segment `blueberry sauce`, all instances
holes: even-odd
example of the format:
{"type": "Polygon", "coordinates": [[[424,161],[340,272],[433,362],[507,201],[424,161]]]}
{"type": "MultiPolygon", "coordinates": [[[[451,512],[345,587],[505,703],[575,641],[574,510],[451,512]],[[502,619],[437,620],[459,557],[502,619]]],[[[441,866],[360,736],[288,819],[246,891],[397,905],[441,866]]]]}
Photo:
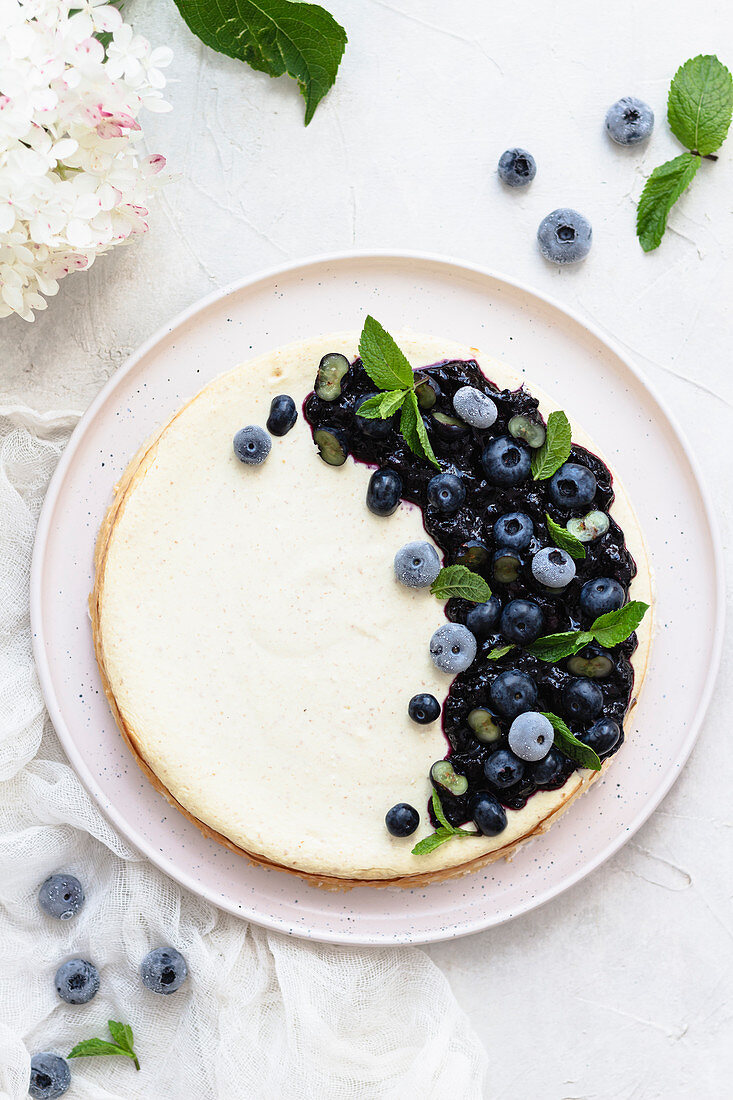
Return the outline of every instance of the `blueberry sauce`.
{"type": "MultiPolygon", "coordinates": [[[[543,425],[536,400],[524,389],[500,390],[487,379],[475,361],[443,361],[416,372],[422,381],[423,417],[441,471],[459,475],[467,489],[465,501],[453,514],[446,514],[428,501],[427,484],[438,472],[429,462],[414,455],[398,431],[399,413],[382,437],[366,433],[357,420],[354,410],[366,395],[374,394],[374,385],[357,358],[343,377],[336,400],[326,401],[311,392],[302,408],[311,430],[336,429],[356,461],[397,472],[402,482],[402,498],[421,507],[425,529],[444,554],[445,566],[461,562],[485,577],[503,608],[512,599],[531,599],[540,607],[544,619],[543,634],[587,628],[591,623],[581,609],[579,597],[583,583],[597,577],[612,577],[627,591],[637,569],[621,530],[612,518],[605,534],[585,544],[586,558],[576,562],[577,576],[562,590],[550,592],[535,581],[530,563],[537,550],[554,545],[547,531],[545,513],[564,527],[568,520],[596,509],[607,513],[614,499],[611,472],[597,456],[574,444],[568,461],[590,468],[598,484],[592,504],[576,510],[556,505],[549,496],[549,481],[528,479],[516,487],[498,487],[488,482],[480,458],[490,440],[507,435],[509,421],[518,415],[543,425]],[[504,583],[495,576],[492,559],[497,548],[493,528],[499,518],[514,511],[530,516],[534,530],[528,547],[511,552],[520,558],[516,579],[504,583]],[[456,421],[452,401],[456,390],[469,385],[492,397],[499,414],[491,428],[478,429],[456,421]]],[[[473,665],[453,679],[443,707],[442,721],[453,768],[468,778],[468,791],[457,796],[442,788],[438,789],[448,822],[457,826],[471,819],[471,806],[477,792],[489,790],[506,807],[519,810],[536,790],[561,788],[577,766],[566,757],[549,782],[542,779],[551,769],[528,763],[515,786],[494,790],[483,772],[488,756],[508,747],[509,719],[496,716],[503,736],[489,745],[477,739],[466,718],[475,707],[491,710],[490,686],[500,672],[513,668],[532,675],[539,693],[536,709],[560,715],[575,735],[581,738],[591,725],[564,711],[562,691],[575,678],[565,659],[555,664],[544,663],[518,646],[499,660],[486,659],[492,648],[506,644],[499,615],[492,633],[482,633],[473,665]]],[[[594,680],[603,694],[603,716],[622,724],[630,703],[634,679],[631,657],[638,643],[634,634],[611,651],[612,668],[608,675],[594,680]]],[[[473,604],[453,598],[446,606],[447,619],[464,624],[473,604]]],[[[579,654],[580,658],[602,652],[593,644],[579,654]]],[[[601,757],[613,755],[623,741],[623,732],[616,745],[601,757]]]]}

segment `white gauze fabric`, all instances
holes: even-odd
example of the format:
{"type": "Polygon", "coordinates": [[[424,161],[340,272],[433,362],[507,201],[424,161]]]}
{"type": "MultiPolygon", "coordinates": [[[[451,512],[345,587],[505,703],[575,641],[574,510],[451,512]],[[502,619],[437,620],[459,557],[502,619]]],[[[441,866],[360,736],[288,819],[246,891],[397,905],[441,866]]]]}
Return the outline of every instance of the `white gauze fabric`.
{"type": "Polygon", "coordinates": [[[347,949],[296,941],[232,917],[176,885],[125,844],[98,810],[66,760],[44,708],[31,653],[28,588],[35,527],[47,484],[77,418],[73,413],[40,416],[27,409],[0,407],[0,1099],[19,1100],[27,1095],[30,1053],[47,1049],[65,1055],[82,1037],[105,1037],[108,1018],[132,1025],[142,1071],[121,1057],[73,1059],[69,1100],[224,1100],[331,1100],[452,1097],[470,1100],[484,1096],[485,1053],[441,973],[419,949],[347,949]],[[145,990],[137,974],[140,960],[152,946],[175,945],[187,959],[191,978],[174,996],[162,997],[145,990]],[[53,921],[36,903],[39,883],[59,869],[74,873],[86,887],[87,902],[78,916],[67,922],[53,921]],[[57,998],[52,978],[59,963],[74,955],[88,958],[101,970],[101,992],[86,1006],[67,1006],[57,998]]]}

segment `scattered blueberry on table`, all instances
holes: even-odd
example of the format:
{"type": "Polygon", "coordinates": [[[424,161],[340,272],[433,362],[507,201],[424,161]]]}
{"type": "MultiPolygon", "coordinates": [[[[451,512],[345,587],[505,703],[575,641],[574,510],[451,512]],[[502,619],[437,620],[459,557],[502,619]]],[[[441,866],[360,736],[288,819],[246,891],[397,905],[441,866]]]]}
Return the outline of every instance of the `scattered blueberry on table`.
{"type": "Polygon", "coordinates": [[[42,1052],[32,1055],[31,1060],[29,1095],[35,1100],[55,1100],[63,1095],[68,1090],[71,1080],[70,1068],[64,1057],[48,1052],[42,1052]]]}
{"type": "Polygon", "coordinates": [[[540,224],[537,234],[538,246],[545,259],[553,263],[561,265],[576,263],[586,258],[590,250],[592,242],[592,229],[589,221],[578,212],[568,208],[558,208],[546,216],[540,224]]]}
{"type": "Polygon", "coordinates": [[[510,187],[525,187],[535,178],[537,169],[534,157],[524,149],[518,148],[512,148],[505,151],[501,156],[498,163],[498,173],[501,180],[510,187]]]}
{"type": "Polygon", "coordinates": [[[55,988],[60,999],[67,1003],[77,1005],[88,1003],[97,994],[100,984],[99,972],[93,964],[81,958],[73,958],[62,964],[57,970],[55,976],[55,988]]]}
{"type": "Polygon", "coordinates": [[[186,961],[181,953],[172,947],[160,947],[152,950],[145,956],[140,965],[140,974],[144,985],[154,993],[168,995],[178,990],[188,977],[188,969],[186,961]]]}
{"type": "Polygon", "coordinates": [[[41,885],[38,896],[39,903],[42,909],[50,916],[60,920],[68,920],[75,916],[83,906],[85,899],[84,891],[80,882],[75,876],[64,873],[58,873],[50,876],[41,885]]]}
{"type": "Polygon", "coordinates": [[[609,107],[605,119],[605,127],[608,134],[615,143],[624,146],[632,146],[645,141],[650,137],[654,127],[654,114],[651,108],[643,101],[633,96],[627,96],[620,99],[609,107]]]}

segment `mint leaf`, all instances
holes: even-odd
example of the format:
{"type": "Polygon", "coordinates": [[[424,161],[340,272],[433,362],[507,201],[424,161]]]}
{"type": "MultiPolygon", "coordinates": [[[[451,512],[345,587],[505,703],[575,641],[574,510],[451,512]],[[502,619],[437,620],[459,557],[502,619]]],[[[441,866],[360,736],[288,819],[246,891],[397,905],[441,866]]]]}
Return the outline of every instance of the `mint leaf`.
{"type": "Polygon", "coordinates": [[[414,383],[414,374],[408,361],[394,340],[373,317],[367,316],[359,341],[359,352],[365,371],[380,390],[412,389],[414,383]]]}
{"type": "Polygon", "coordinates": [[[109,1020],[108,1027],[114,1041],[120,1046],[129,1052],[133,1052],[133,1035],[132,1028],[128,1025],[117,1021],[109,1020]]]}
{"type": "Polygon", "coordinates": [[[547,420],[547,429],[545,441],[541,447],[532,455],[532,472],[534,480],[544,480],[551,477],[568,458],[571,450],[571,427],[566,415],[563,411],[552,411],[547,420]]]}
{"type": "Polygon", "coordinates": [[[597,618],[591,626],[590,631],[597,642],[606,648],[611,648],[625,640],[637,629],[650,606],[640,601],[632,601],[618,610],[607,613],[597,618]]]}
{"type": "Polygon", "coordinates": [[[463,565],[452,565],[442,569],[430,587],[430,592],[440,599],[460,598],[477,603],[484,603],[491,599],[491,590],[487,582],[480,576],[463,565]]]}
{"type": "Polygon", "coordinates": [[[701,161],[699,156],[686,152],[654,169],[646,183],[639,200],[637,211],[637,235],[644,251],[648,252],[658,248],[664,234],[670,210],[690,183],[698,171],[701,161]]]}
{"type": "Polygon", "coordinates": [[[704,156],[714,153],[722,144],[727,136],[733,112],[733,79],[728,69],[713,55],[700,55],[685,62],[676,73],[670,86],[667,117],[671,129],[680,142],[690,150],[704,156]]]}
{"type": "Polygon", "coordinates": [[[448,831],[453,832],[454,828],[446,819],[438,793],[434,789],[431,799],[433,811],[441,826],[448,831]]]}
{"type": "Polygon", "coordinates": [[[504,656],[516,647],[512,644],[500,646],[495,647],[488,653],[487,658],[489,660],[496,660],[504,656]]]}
{"type": "Polygon", "coordinates": [[[115,1055],[128,1057],[132,1060],[137,1070],[141,1068],[133,1047],[133,1034],[130,1026],[122,1023],[110,1020],[108,1023],[108,1027],[115,1042],[111,1043],[98,1038],[94,1038],[82,1041],[73,1048],[67,1057],[70,1058],[103,1055],[115,1055]]]}
{"type": "Polygon", "coordinates": [[[276,0],[175,0],[181,15],[193,33],[212,49],[245,62],[253,68],[275,77],[287,74],[295,79],[306,102],[305,125],[309,124],[319,103],[333,85],[347,41],[346,31],[326,10],[315,4],[276,0]]]}
{"type": "Polygon", "coordinates": [[[440,828],[417,843],[410,853],[416,855],[428,854],[447,841],[453,838],[454,833],[444,828],[440,828]]]}
{"type": "Polygon", "coordinates": [[[596,771],[601,770],[601,762],[594,750],[577,739],[561,718],[550,712],[542,712],[552,725],[554,732],[554,744],[557,749],[580,766],[596,771]]]}
{"type": "Polygon", "coordinates": [[[408,390],[406,396],[406,400],[402,406],[400,424],[400,432],[410,448],[417,456],[426,458],[430,462],[438,469],[441,469],[430,444],[414,390],[408,390]]]}
{"type": "Polygon", "coordinates": [[[586,558],[586,552],[582,543],[564,527],[558,524],[546,513],[546,521],[548,532],[555,545],[566,551],[573,559],[580,560],[586,558]]]}
{"type": "Polygon", "coordinates": [[[403,390],[393,390],[380,393],[362,402],[358,409],[357,415],[366,419],[388,419],[401,407],[409,391],[403,390]]]}
{"type": "Polygon", "coordinates": [[[546,636],[539,638],[526,649],[528,653],[548,663],[553,663],[576,653],[593,639],[594,635],[587,631],[570,631],[546,636]]]}

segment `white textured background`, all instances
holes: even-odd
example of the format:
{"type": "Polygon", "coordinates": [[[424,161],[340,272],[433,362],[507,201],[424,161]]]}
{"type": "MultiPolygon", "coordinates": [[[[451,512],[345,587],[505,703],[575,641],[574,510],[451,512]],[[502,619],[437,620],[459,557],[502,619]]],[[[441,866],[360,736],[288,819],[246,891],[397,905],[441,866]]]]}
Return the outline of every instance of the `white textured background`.
{"type": "MultiPolygon", "coordinates": [[[[733,136],[717,164],[704,163],[690,192],[677,206],[660,250],[646,257],[634,239],[634,204],[650,168],[680,151],[664,121],[666,90],[677,65],[697,52],[715,52],[733,66],[733,18],[728,0],[617,0],[613,5],[527,0],[502,5],[482,0],[329,0],[328,4],[351,38],[336,87],[304,130],[301,101],[290,80],[274,82],[198,45],[178,16],[172,0],[133,0],[126,10],[139,31],[176,51],[168,97],[175,110],[146,120],[149,150],[164,153],[177,177],[154,209],[148,238],[63,281],[60,295],[32,326],[16,319],[0,321],[0,397],[26,401],[39,408],[84,407],[130,352],[171,316],[211,290],[262,267],[324,251],[373,246],[433,250],[491,266],[550,293],[592,319],[628,349],[678,414],[714,492],[726,545],[731,533],[733,398],[732,252],[733,136]],[[575,206],[593,221],[595,243],[587,263],[563,272],[543,263],[533,240],[541,216],[561,205],[575,206]],[[606,106],[623,94],[638,94],[654,107],[658,122],[652,142],[641,151],[613,147],[601,129],[606,106]],[[504,147],[527,146],[538,160],[538,177],[525,193],[507,193],[496,179],[495,164],[504,147]]],[[[732,820],[732,693],[725,663],[717,694],[691,762],[667,800],[631,843],[594,875],[539,911],[485,934],[430,949],[489,1049],[491,1100],[638,1100],[730,1097],[733,1075],[732,820]]]]}

